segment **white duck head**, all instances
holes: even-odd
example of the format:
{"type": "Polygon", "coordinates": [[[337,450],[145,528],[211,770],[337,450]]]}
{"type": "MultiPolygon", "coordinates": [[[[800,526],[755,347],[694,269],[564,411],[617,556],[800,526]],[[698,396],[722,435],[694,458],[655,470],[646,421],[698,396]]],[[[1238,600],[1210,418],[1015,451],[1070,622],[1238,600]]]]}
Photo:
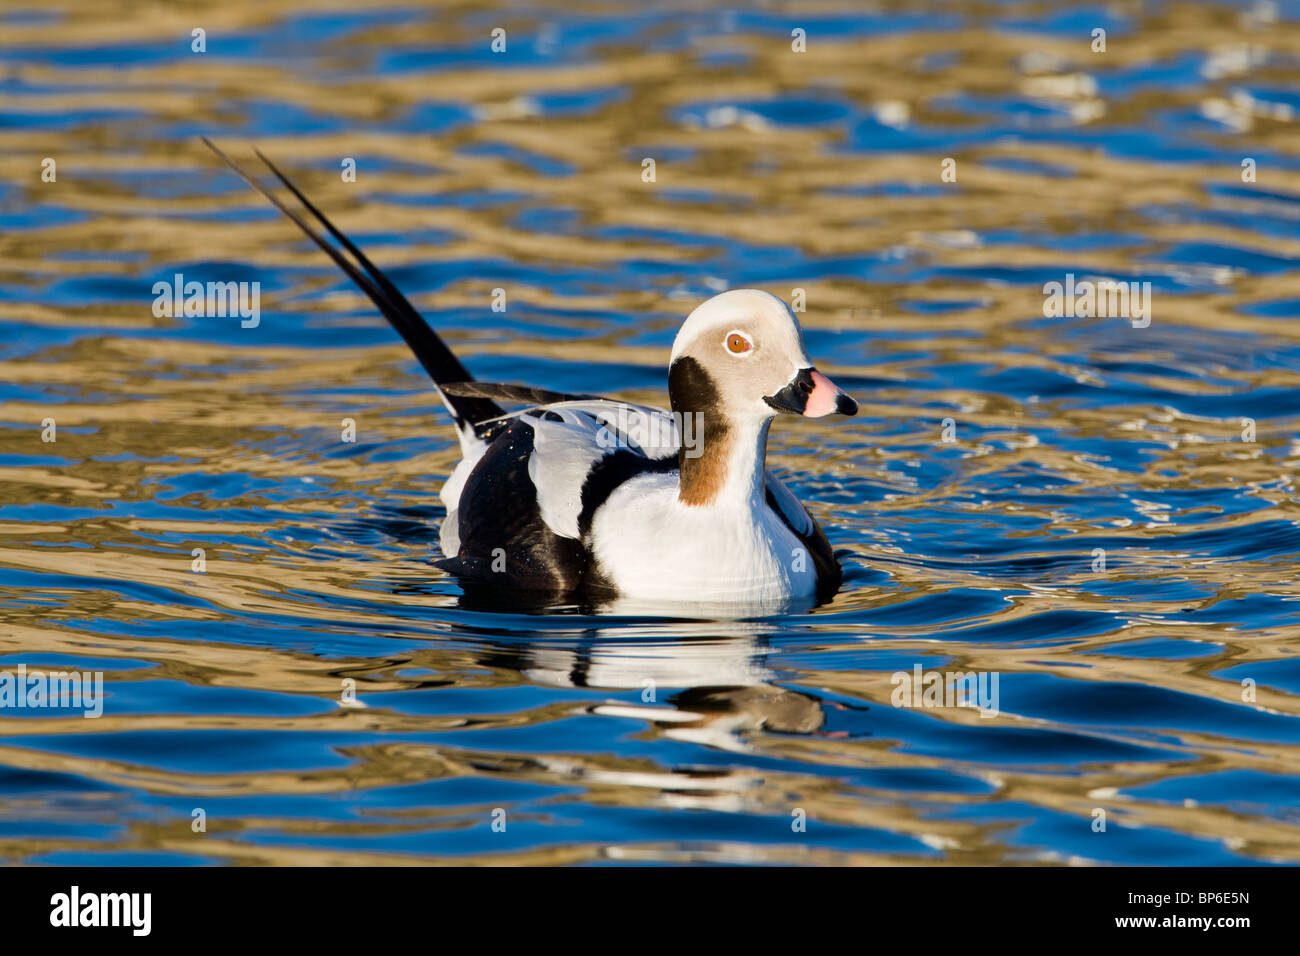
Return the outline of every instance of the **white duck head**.
{"type": "Polygon", "coordinates": [[[704,302],[690,314],[676,336],[670,362],[669,387],[671,406],[675,414],[699,416],[703,429],[698,458],[681,453],[681,500],[689,505],[710,505],[732,487],[751,498],[761,491],[767,432],[771,419],[780,413],[816,417],[832,414],[854,415],[858,404],[812,365],[804,345],[801,328],[787,305],[777,297],[759,290],[740,289],[722,293],[704,302]]]}

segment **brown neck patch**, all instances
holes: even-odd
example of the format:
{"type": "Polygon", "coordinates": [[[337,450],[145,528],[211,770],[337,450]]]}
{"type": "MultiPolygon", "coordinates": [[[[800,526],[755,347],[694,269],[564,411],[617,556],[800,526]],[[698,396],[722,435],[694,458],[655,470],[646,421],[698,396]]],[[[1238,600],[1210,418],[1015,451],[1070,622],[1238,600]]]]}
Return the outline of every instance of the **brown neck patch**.
{"type": "Polygon", "coordinates": [[[687,356],[675,360],[669,370],[669,393],[671,409],[683,417],[698,414],[702,415],[703,431],[697,437],[700,454],[696,457],[687,457],[685,443],[679,451],[679,499],[686,505],[699,506],[712,504],[727,480],[727,465],[731,444],[730,427],[720,411],[719,396],[715,383],[697,360],[687,356]]]}

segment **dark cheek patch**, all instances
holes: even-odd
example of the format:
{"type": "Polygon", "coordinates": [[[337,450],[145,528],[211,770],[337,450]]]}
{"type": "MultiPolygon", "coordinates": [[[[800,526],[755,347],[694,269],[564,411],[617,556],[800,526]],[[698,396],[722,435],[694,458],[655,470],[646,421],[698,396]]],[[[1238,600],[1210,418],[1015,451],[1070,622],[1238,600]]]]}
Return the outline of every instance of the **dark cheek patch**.
{"type": "Polygon", "coordinates": [[[669,391],[671,407],[674,411],[687,412],[712,412],[718,407],[720,397],[714,380],[695,358],[683,356],[673,362],[669,371],[669,391]]]}
{"type": "Polygon", "coordinates": [[[682,416],[700,414],[703,422],[699,457],[686,457],[684,446],[679,452],[680,484],[679,496],[683,503],[690,505],[707,505],[715,498],[725,483],[727,475],[726,470],[730,446],[729,427],[720,410],[720,396],[714,380],[696,359],[685,356],[673,362],[669,372],[669,393],[672,411],[682,416]]]}

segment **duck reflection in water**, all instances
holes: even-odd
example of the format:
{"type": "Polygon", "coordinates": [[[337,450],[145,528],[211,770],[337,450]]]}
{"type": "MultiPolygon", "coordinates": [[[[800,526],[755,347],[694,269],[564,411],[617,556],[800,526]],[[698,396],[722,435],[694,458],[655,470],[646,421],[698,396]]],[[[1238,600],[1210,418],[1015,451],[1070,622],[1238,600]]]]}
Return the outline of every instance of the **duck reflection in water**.
{"type": "Polygon", "coordinates": [[[700,636],[698,623],[657,623],[643,629],[654,637],[628,638],[636,626],[624,626],[608,639],[586,635],[573,642],[558,640],[485,642],[478,659],[484,666],[510,668],[534,683],[554,687],[638,692],[637,700],[615,699],[585,707],[587,714],[646,720],[666,737],[735,752],[752,750],[746,737],[758,732],[807,735],[824,734],[826,719],[822,701],[812,694],[779,686],[776,675],[764,662],[771,649],[758,622],[715,623],[710,636],[700,636]],[[665,635],[676,626],[694,633],[689,637],[670,641],[665,635]]]}

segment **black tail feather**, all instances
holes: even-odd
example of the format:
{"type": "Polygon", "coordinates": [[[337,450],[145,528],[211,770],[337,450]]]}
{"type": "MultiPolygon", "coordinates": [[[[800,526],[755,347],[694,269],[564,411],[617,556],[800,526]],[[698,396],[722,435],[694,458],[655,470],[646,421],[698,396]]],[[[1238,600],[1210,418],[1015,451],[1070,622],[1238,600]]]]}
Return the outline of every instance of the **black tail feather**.
{"type": "MultiPolygon", "coordinates": [[[[207,146],[247,183],[266,198],[326,253],[353,282],[366,294],[405,341],[436,384],[473,381],[472,376],[425,320],[379,268],[374,265],[347,237],[330,222],[276,166],[258,150],[257,155],[303,206],[360,264],[361,270],[259,182],[251,176],[206,137],[200,137],[207,146]]],[[[443,391],[443,398],[455,415],[458,427],[466,427],[501,416],[504,410],[489,398],[456,395],[443,391]]]]}

